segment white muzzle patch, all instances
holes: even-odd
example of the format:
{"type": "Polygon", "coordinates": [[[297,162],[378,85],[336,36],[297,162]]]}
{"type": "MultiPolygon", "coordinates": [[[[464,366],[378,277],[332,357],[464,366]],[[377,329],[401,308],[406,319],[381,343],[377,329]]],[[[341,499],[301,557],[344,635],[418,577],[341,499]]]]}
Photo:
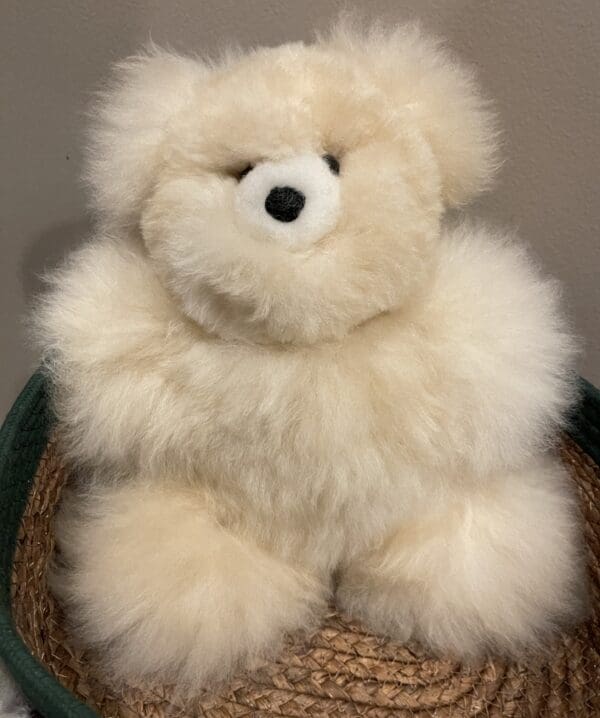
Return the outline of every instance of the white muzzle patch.
{"type": "Polygon", "coordinates": [[[244,224],[257,239],[265,239],[277,242],[292,250],[305,248],[316,242],[334,228],[338,218],[340,198],[339,178],[334,174],[325,160],[317,154],[306,154],[279,161],[266,161],[258,164],[242,178],[237,189],[235,200],[235,209],[238,221],[244,224]]]}

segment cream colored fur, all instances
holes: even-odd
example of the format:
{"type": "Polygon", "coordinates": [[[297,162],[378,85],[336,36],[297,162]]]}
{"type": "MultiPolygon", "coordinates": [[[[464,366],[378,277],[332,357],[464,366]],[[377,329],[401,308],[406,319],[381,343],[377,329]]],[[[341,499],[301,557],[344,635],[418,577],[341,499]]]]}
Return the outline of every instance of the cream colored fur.
{"type": "Polygon", "coordinates": [[[543,277],[516,239],[484,227],[443,224],[443,212],[488,186],[496,163],[494,122],[468,70],[415,28],[359,35],[344,27],[313,45],[293,44],[226,59],[214,66],[153,50],[121,65],[95,113],[88,174],[99,222],[97,234],[53,278],[53,288],[40,304],[36,325],[55,387],[55,404],[65,447],[78,474],[57,520],[57,534],[62,553],[53,582],[82,641],[98,648],[115,674],[175,679],[194,691],[275,650],[285,632],[313,627],[333,589],[341,606],[375,630],[424,641],[435,650],[467,656],[493,651],[517,653],[539,645],[581,615],[583,599],[577,513],[552,446],[574,397],[574,345],[560,311],[558,286],[543,277]],[[240,171],[248,164],[287,162],[289,158],[329,153],[339,158],[339,217],[314,245],[293,247],[259,235],[236,211],[240,171]]]}

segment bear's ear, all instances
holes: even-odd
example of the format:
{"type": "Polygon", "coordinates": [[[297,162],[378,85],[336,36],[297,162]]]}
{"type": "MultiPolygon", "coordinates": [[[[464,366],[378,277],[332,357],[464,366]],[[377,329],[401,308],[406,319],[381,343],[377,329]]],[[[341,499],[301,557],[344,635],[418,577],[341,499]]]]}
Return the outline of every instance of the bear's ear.
{"type": "Polygon", "coordinates": [[[201,62],[164,51],[152,46],[146,51],[117,64],[106,88],[100,92],[90,114],[90,119],[84,177],[91,190],[91,203],[101,222],[111,226],[130,226],[136,223],[141,205],[155,178],[160,165],[170,121],[191,101],[194,86],[207,71],[201,62]]]}
{"type": "Polygon", "coordinates": [[[440,171],[445,202],[449,207],[464,204],[476,194],[488,188],[499,165],[497,153],[498,137],[496,119],[489,102],[482,95],[472,71],[463,65],[437,40],[425,35],[417,24],[406,25],[391,30],[376,26],[365,32],[357,31],[351,20],[343,20],[333,30],[326,42],[339,50],[349,53],[371,72],[375,83],[398,106],[406,109],[431,147],[440,171]]]}

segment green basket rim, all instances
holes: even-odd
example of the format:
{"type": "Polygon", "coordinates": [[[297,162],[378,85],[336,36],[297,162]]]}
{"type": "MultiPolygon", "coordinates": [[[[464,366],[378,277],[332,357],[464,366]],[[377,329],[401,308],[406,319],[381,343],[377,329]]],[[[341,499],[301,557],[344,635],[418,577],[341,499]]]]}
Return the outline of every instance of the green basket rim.
{"type": "Polygon", "coordinates": [[[18,634],[12,618],[10,602],[10,582],[18,528],[41,455],[46,445],[53,420],[49,407],[47,380],[42,371],[37,371],[30,379],[10,410],[0,431],[0,502],[0,617],[0,657],[27,699],[29,706],[46,718],[98,718],[97,713],[80,701],[57,681],[43,665],[30,652],[18,634]],[[26,432],[28,450],[26,461],[15,463],[14,458],[14,448],[20,436],[26,432]],[[30,419],[33,414],[38,420],[32,423],[30,419]],[[10,495],[11,501],[4,500],[10,495]]]}
{"type": "MultiPolygon", "coordinates": [[[[15,402],[0,430],[0,499],[10,496],[12,502],[0,501],[0,657],[26,697],[31,707],[45,718],[99,718],[98,714],[63,687],[31,653],[18,634],[11,615],[10,596],[10,582],[18,528],[41,455],[45,447],[54,421],[49,402],[49,381],[42,370],[38,370],[30,379],[15,402]],[[14,462],[14,448],[21,435],[27,435],[25,461],[20,460],[23,452],[19,447],[19,462],[14,462]]],[[[565,429],[585,452],[600,466],[600,391],[587,380],[579,378],[581,401],[565,429]]]]}

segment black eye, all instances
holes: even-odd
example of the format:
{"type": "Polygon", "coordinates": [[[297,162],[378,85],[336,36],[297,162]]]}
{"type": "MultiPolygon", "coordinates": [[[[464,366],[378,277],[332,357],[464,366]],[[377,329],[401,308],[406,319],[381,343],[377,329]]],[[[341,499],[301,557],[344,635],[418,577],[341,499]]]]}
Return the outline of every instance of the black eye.
{"type": "Polygon", "coordinates": [[[337,158],[330,154],[325,154],[322,159],[326,162],[333,174],[339,175],[340,171],[340,164],[337,158]]]}
{"type": "Polygon", "coordinates": [[[242,170],[236,173],[235,176],[238,181],[240,181],[255,167],[251,164],[249,164],[242,170]]]}

